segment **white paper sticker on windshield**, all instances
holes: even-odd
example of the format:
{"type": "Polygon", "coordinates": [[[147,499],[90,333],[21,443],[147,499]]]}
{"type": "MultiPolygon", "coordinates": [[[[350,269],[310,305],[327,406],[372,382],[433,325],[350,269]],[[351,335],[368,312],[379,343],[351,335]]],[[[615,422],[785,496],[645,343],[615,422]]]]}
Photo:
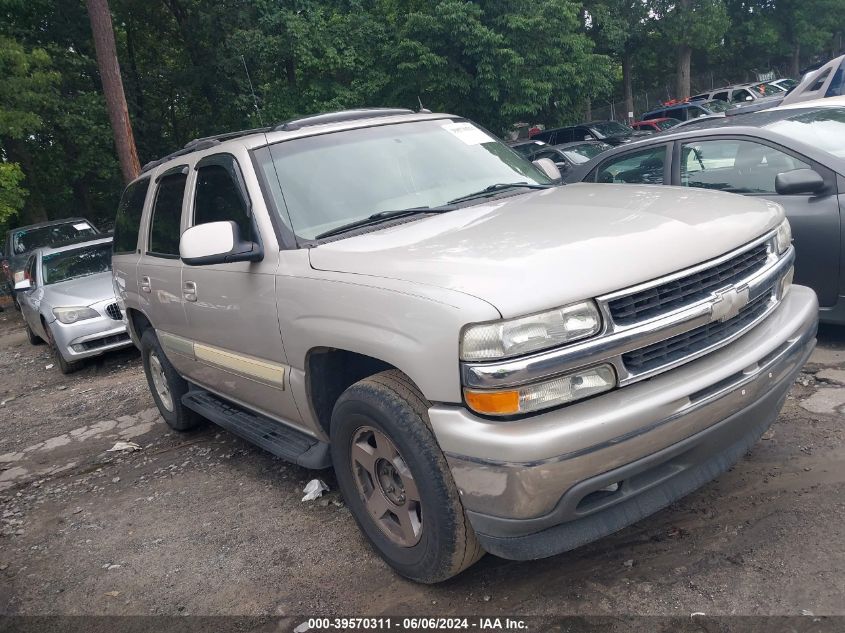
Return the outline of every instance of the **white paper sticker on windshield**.
{"type": "Polygon", "coordinates": [[[76,231],[81,231],[90,230],[91,227],[86,223],[79,223],[73,225],[74,229],[78,230],[76,231]]]}
{"type": "Polygon", "coordinates": [[[466,122],[450,122],[452,123],[443,124],[442,127],[468,145],[475,145],[490,142],[494,142],[494,139],[484,132],[470,123],[466,122]]]}

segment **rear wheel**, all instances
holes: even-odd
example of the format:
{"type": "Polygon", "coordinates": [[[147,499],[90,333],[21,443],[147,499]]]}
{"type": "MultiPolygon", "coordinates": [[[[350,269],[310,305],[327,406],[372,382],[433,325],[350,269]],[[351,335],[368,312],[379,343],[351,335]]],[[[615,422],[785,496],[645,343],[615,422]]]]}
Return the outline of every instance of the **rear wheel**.
{"type": "Polygon", "coordinates": [[[85,361],[69,361],[65,359],[57,345],[52,332],[49,326],[45,325],[45,331],[48,338],[47,342],[49,346],[56,363],[63,374],[69,374],[74,372],[81,368],[85,361]]]}
{"type": "Polygon", "coordinates": [[[178,374],[165,355],[153,329],[146,329],[141,338],[141,350],[144,369],[149,387],[161,415],[170,427],[178,431],[187,431],[203,424],[203,418],[183,405],[181,399],[188,391],[188,383],[178,374]]]}
{"type": "Polygon", "coordinates": [[[484,553],[466,516],[448,466],[428,424],[428,403],[407,376],[396,370],[390,370],[357,382],[340,396],[332,414],[331,431],[332,459],[340,490],[361,529],[384,560],[402,575],[419,582],[434,583],[448,579],[476,562],[484,553]]]}

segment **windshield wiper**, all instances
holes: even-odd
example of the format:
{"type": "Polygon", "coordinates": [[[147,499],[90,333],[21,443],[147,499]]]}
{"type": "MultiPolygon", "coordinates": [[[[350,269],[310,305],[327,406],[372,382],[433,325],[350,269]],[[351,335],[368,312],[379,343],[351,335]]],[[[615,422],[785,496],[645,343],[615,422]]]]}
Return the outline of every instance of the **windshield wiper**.
{"type": "Polygon", "coordinates": [[[555,186],[550,184],[542,184],[523,182],[514,182],[510,183],[497,183],[489,186],[479,191],[467,194],[451,200],[447,204],[454,204],[480,197],[488,196],[498,192],[516,188],[541,189],[547,189],[555,186]]]}
{"type": "Polygon", "coordinates": [[[314,239],[318,240],[348,232],[358,228],[377,224],[384,221],[402,217],[422,214],[437,213],[442,213],[454,210],[455,207],[450,204],[433,207],[427,206],[377,212],[365,218],[348,223],[316,235],[314,239]]]}

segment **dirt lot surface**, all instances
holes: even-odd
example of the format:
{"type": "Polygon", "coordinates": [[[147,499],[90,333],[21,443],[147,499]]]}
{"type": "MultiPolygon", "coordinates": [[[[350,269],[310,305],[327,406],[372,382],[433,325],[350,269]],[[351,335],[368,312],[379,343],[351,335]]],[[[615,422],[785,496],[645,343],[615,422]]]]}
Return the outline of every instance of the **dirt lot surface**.
{"type": "Polygon", "coordinates": [[[845,614],[845,480],[843,428],[845,410],[845,328],[823,329],[816,353],[794,387],[779,421],[736,468],[679,503],[598,543],[546,560],[519,564],[488,556],[461,576],[437,587],[419,586],[399,578],[372,553],[337,494],[331,472],[320,474],[333,491],[318,501],[301,503],[302,489],[314,473],[282,462],[213,425],[191,434],[171,433],[153,408],[137,353],[133,349],[93,362],[75,375],[61,376],[44,346],[29,346],[17,314],[7,309],[0,319],[0,614],[237,614],[248,615],[503,614],[644,614],[686,616],[693,614],[845,614]],[[107,452],[117,441],[137,442],[141,451],[107,452]]]}

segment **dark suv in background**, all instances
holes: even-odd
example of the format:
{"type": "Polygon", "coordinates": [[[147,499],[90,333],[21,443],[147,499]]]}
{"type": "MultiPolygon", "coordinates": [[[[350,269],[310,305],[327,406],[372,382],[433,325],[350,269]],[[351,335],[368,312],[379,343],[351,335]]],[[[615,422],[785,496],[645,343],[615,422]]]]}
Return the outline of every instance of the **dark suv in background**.
{"type": "Polygon", "coordinates": [[[615,121],[596,121],[579,125],[546,130],[532,136],[532,140],[540,140],[552,145],[560,145],[566,143],[582,141],[602,141],[611,145],[616,146],[629,142],[636,137],[644,136],[647,134],[638,132],[623,124],[615,121]]]}

